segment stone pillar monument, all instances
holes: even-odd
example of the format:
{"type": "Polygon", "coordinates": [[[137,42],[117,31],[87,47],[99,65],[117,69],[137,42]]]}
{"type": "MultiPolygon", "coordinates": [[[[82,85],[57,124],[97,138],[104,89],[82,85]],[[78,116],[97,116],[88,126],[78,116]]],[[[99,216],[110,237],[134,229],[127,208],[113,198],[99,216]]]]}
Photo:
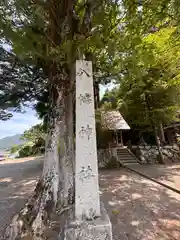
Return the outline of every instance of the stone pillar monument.
{"type": "Polygon", "coordinates": [[[63,238],[67,240],[112,240],[112,232],[110,220],[102,204],[100,202],[98,176],[97,149],[96,144],[95,112],[94,107],[94,93],[93,86],[92,63],[88,61],[76,61],[76,155],[75,162],[76,166],[75,171],[75,206],[68,219],[64,232],[63,238]]]}
{"type": "Polygon", "coordinates": [[[75,215],[78,220],[87,219],[92,219],[95,217],[100,216],[99,185],[98,180],[98,166],[97,159],[96,136],[95,120],[94,99],[93,81],[92,74],[92,62],[82,61],[77,61],[76,66],[76,126],[76,169],[75,176],[76,174],[75,185],[75,215]]]}

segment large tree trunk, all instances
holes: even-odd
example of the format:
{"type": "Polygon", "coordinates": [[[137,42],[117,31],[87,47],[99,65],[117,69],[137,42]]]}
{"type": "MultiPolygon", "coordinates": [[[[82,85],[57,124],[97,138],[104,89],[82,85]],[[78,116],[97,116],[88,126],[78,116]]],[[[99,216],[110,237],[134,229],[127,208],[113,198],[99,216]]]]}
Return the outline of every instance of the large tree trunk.
{"type": "Polygon", "coordinates": [[[48,219],[50,219],[50,215],[57,206],[61,212],[74,202],[74,178],[73,173],[74,151],[73,128],[73,111],[72,92],[67,92],[63,86],[59,88],[57,84],[51,90],[53,99],[50,99],[53,103],[51,107],[50,121],[45,158],[42,176],[37,185],[33,196],[22,211],[14,218],[11,225],[6,230],[5,238],[10,240],[21,239],[24,233],[30,233],[34,240],[38,240],[45,239],[44,232],[48,219]]]}
{"type": "MultiPolygon", "coordinates": [[[[13,220],[11,226],[7,228],[7,234],[6,239],[13,240],[21,238],[22,234],[27,231],[31,233],[33,239],[37,240],[46,239],[43,235],[47,222],[50,217],[50,213],[56,208],[61,212],[74,202],[74,177],[73,173],[74,155],[74,151],[73,104],[73,81],[72,66],[74,59],[72,50],[72,55],[69,60],[61,65],[57,59],[51,61],[51,64],[48,64],[46,71],[49,75],[48,83],[50,96],[50,110],[48,138],[46,144],[46,151],[42,176],[38,183],[33,196],[26,206],[13,220]]],[[[50,49],[55,47],[54,45],[58,46],[67,36],[70,40],[73,36],[68,29],[71,28],[73,14],[71,1],[67,2],[48,1],[49,17],[49,33],[48,31],[50,41],[49,44],[50,49]],[[59,27],[66,26],[67,24],[67,32],[59,27]],[[58,29],[62,30],[60,35],[58,29]]]]}
{"type": "Polygon", "coordinates": [[[157,128],[155,127],[154,126],[154,130],[156,142],[159,155],[158,162],[162,164],[164,164],[164,157],[161,150],[161,146],[159,137],[157,132],[157,128]]]}
{"type": "Polygon", "coordinates": [[[165,136],[163,127],[162,122],[159,127],[160,136],[161,144],[162,145],[166,144],[165,136]]]}
{"type": "Polygon", "coordinates": [[[160,139],[159,138],[156,125],[154,119],[152,115],[150,101],[150,97],[146,91],[145,94],[145,98],[147,106],[148,111],[149,119],[151,126],[154,131],[156,142],[159,155],[159,160],[158,158],[159,163],[164,163],[164,159],[161,149],[160,139]]]}
{"type": "Polygon", "coordinates": [[[63,206],[64,207],[65,207],[74,202],[74,130],[73,125],[74,127],[73,120],[73,97],[71,92],[69,92],[65,98],[66,99],[65,103],[66,113],[65,111],[64,121],[60,123],[63,125],[60,132],[60,166],[62,177],[63,175],[62,184],[61,201],[60,201],[63,206]],[[64,133],[63,131],[64,128],[64,133]]]}
{"type": "Polygon", "coordinates": [[[139,135],[139,144],[144,146],[148,145],[147,144],[144,139],[143,134],[140,130],[139,135]]]}

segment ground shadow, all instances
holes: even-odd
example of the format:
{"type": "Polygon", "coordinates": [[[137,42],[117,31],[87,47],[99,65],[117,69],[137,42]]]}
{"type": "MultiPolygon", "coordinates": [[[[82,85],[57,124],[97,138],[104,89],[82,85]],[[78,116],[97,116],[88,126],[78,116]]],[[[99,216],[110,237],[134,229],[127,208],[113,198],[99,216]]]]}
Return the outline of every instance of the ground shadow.
{"type": "Polygon", "coordinates": [[[141,240],[165,240],[180,239],[180,195],[162,186],[142,177],[135,173],[122,169],[120,170],[100,171],[100,176],[101,196],[111,220],[113,228],[113,240],[134,240],[136,239],[141,240]]]}
{"type": "Polygon", "coordinates": [[[10,224],[13,216],[20,211],[21,207],[22,209],[30,196],[42,171],[42,167],[43,163],[42,158],[38,158],[35,160],[30,160],[18,162],[18,159],[13,161],[9,162],[0,163],[0,212],[1,210],[0,219],[0,239],[2,239],[3,233],[5,229],[6,225],[10,224]]]}
{"type": "Polygon", "coordinates": [[[172,187],[180,190],[180,164],[169,164],[167,165],[138,165],[130,166],[130,168],[135,169],[133,170],[140,172],[138,173],[144,174],[149,177],[161,182],[167,184],[172,187]]]}
{"type": "Polygon", "coordinates": [[[43,160],[43,158],[42,157],[38,157],[34,159],[25,160],[27,159],[21,160],[15,159],[10,162],[8,161],[0,162],[0,188],[11,186],[11,184],[13,184],[17,182],[15,181],[19,182],[19,178],[21,177],[26,179],[27,178],[30,176],[37,176],[38,173],[39,175],[39,171],[42,170],[43,160]]]}

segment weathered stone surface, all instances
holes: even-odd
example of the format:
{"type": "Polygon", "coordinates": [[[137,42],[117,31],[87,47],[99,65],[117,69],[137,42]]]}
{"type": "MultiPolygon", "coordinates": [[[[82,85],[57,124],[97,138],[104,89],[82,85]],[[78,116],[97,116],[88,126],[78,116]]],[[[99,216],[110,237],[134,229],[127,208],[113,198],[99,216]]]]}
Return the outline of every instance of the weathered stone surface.
{"type": "MultiPolygon", "coordinates": [[[[67,212],[67,220],[65,226],[61,231],[60,238],[62,240],[112,240],[112,232],[110,220],[102,204],[100,209],[99,185],[98,178],[98,164],[97,157],[96,134],[95,121],[94,98],[92,71],[92,63],[85,61],[77,61],[76,64],[76,155],[75,159],[76,163],[75,172],[75,206],[67,212]]],[[[65,219],[66,215],[62,218],[65,219]]]]}
{"type": "Polygon", "coordinates": [[[88,221],[73,221],[74,217],[73,215],[73,211],[72,210],[68,218],[67,223],[63,232],[63,235],[61,235],[59,240],[112,240],[112,229],[110,221],[105,209],[103,205],[101,203],[101,217],[88,221]]]}
{"type": "Polygon", "coordinates": [[[96,139],[95,119],[94,100],[93,80],[92,73],[92,62],[86,61],[77,61],[76,64],[76,155],[75,184],[76,188],[75,193],[75,216],[77,220],[90,219],[100,215],[99,189],[98,176],[97,152],[96,139]]]}

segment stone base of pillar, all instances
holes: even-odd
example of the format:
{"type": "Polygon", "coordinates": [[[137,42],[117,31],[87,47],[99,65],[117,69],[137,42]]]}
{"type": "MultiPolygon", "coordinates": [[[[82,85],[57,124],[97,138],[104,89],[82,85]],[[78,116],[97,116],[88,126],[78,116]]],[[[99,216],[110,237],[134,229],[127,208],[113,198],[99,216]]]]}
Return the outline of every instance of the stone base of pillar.
{"type": "Polygon", "coordinates": [[[77,221],[72,219],[74,219],[73,212],[75,211],[70,211],[67,221],[63,230],[60,235],[59,240],[112,240],[112,228],[110,220],[108,215],[102,203],[101,206],[101,217],[89,221],[77,221]]]}

